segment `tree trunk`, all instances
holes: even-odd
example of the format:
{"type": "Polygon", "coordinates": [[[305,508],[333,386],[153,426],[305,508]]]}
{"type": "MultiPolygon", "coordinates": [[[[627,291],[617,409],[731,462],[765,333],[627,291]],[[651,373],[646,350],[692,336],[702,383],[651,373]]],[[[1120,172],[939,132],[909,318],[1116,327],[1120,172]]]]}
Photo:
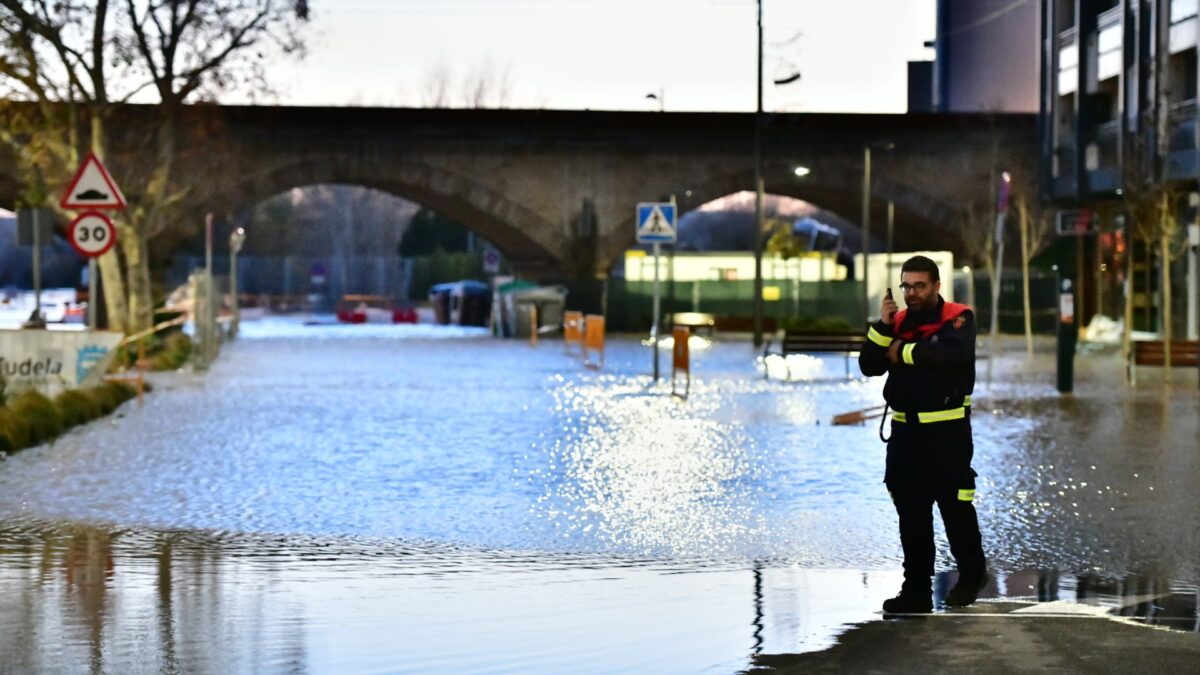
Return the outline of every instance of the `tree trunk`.
{"type": "Polygon", "coordinates": [[[1021,244],[1023,295],[1024,325],[1027,357],[1033,358],[1033,346],[1031,320],[1031,305],[1029,275],[1029,264],[1030,256],[1028,240],[1029,236],[1028,209],[1022,199],[1017,205],[1021,244]]]}
{"type": "Polygon", "coordinates": [[[1164,213],[1164,222],[1160,232],[1160,280],[1162,291],[1162,312],[1161,316],[1162,336],[1164,343],[1164,383],[1170,383],[1172,362],[1170,345],[1172,337],[1172,299],[1170,279],[1170,243],[1171,233],[1165,221],[1167,217],[1164,213]]]}
{"type": "Polygon", "coordinates": [[[1126,246],[1126,273],[1124,283],[1123,333],[1122,338],[1123,349],[1126,359],[1126,366],[1127,380],[1131,371],[1133,354],[1131,341],[1132,326],[1134,319],[1134,294],[1133,296],[1135,270],[1134,239],[1132,235],[1134,228],[1132,223],[1128,223],[1123,234],[1126,246]]]}
{"type": "MultiPolygon", "coordinates": [[[[98,258],[98,264],[102,278],[104,300],[107,311],[109,330],[127,333],[129,327],[126,288],[117,248],[114,247],[98,258]]],[[[99,111],[93,110],[91,117],[91,132],[92,150],[102,162],[106,152],[106,139],[103,120],[99,111]]],[[[89,298],[89,302],[96,301],[89,298]]]]}
{"type": "Polygon", "coordinates": [[[177,143],[178,106],[164,101],[163,117],[157,133],[158,149],[158,162],[139,207],[131,212],[128,234],[122,241],[122,249],[126,266],[129,289],[129,324],[132,330],[140,331],[150,328],[153,324],[154,301],[150,279],[150,258],[148,250],[148,240],[151,234],[158,231],[160,219],[164,217],[163,203],[168,199],[177,143]]]}
{"type": "Polygon", "coordinates": [[[145,237],[140,234],[140,228],[130,226],[123,229],[128,233],[122,240],[122,250],[126,264],[129,296],[129,329],[135,332],[150,328],[153,324],[153,301],[149,273],[148,247],[145,237]]]}

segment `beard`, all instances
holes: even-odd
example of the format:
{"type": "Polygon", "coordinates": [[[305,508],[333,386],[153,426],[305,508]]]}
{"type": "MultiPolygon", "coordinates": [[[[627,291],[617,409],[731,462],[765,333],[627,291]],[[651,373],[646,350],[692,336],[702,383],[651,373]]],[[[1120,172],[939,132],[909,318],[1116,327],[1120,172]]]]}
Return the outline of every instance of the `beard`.
{"type": "Polygon", "coordinates": [[[932,295],[928,297],[919,297],[911,301],[906,302],[907,307],[910,312],[922,314],[927,312],[936,307],[936,295],[932,295]]]}

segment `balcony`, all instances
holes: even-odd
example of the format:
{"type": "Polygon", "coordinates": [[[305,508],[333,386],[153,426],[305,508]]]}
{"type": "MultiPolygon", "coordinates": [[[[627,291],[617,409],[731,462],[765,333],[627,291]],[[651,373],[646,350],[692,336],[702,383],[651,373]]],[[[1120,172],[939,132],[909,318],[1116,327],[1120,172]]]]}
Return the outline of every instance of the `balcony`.
{"type": "Polygon", "coordinates": [[[1167,175],[1169,179],[1194,179],[1200,169],[1197,154],[1197,101],[1193,99],[1172,103],[1169,114],[1169,137],[1167,161],[1167,175]]]}
{"type": "Polygon", "coordinates": [[[1179,150],[1193,150],[1196,146],[1196,140],[1195,136],[1196,128],[1197,100],[1192,99],[1171,104],[1169,115],[1169,123],[1170,133],[1169,150],[1173,152],[1179,150]]]}
{"type": "Polygon", "coordinates": [[[1052,178],[1053,182],[1052,189],[1054,198],[1070,198],[1076,196],[1078,182],[1076,176],[1076,149],[1073,143],[1061,143],[1055,147],[1052,159],[1052,178]]]}
{"type": "Polygon", "coordinates": [[[1179,23],[1188,19],[1197,17],[1200,12],[1200,4],[1195,0],[1171,0],[1170,9],[1170,20],[1172,24],[1179,23]]]}
{"type": "Polygon", "coordinates": [[[1059,34],[1058,43],[1058,72],[1057,91],[1059,95],[1067,95],[1075,92],[1078,87],[1078,63],[1079,55],[1077,30],[1073,27],[1059,34]]]}
{"type": "Polygon", "coordinates": [[[1120,136],[1121,128],[1119,118],[1097,125],[1093,140],[1089,145],[1085,164],[1088,171],[1088,188],[1092,193],[1107,192],[1115,192],[1120,186],[1120,136]]]}
{"type": "Polygon", "coordinates": [[[1197,42],[1198,12],[1198,0],[1173,0],[1170,7],[1169,53],[1175,54],[1196,46],[1197,42]]]}
{"type": "Polygon", "coordinates": [[[1123,35],[1122,27],[1123,9],[1119,5],[1099,15],[1096,45],[1097,52],[1096,81],[1100,82],[1119,76],[1122,68],[1122,57],[1123,35]]]}

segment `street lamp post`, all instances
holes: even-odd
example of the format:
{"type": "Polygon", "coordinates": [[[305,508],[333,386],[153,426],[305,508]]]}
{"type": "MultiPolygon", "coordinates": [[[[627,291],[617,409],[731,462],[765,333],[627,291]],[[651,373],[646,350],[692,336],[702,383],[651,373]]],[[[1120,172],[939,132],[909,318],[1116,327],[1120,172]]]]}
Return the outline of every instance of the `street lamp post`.
{"type": "MultiPolygon", "coordinates": [[[[755,271],[753,309],[753,343],[757,348],[763,344],[763,317],[764,305],[762,295],[763,290],[762,261],[764,245],[763,238],[763,213],[764,189],[762,147],[763,119],[763,63],[764,59],[762,5],[764,0],[757,0],[757,101],[755,119],[755,154],[754,158],[755,215],[754,249],[755,271]]],[[[773,81],[776,86],[788,85],[801,79],[799,71],[793,73],[773,81]]]]}
{"type": "Polygon", "coordinates": [[[238,285],[237,259],[245,239],[245,229],[239,226],[230,235],[230,281],[232,300],[232,309],[233,313],[230,331],[230,337],[235,338],[238,333],[240,322],[240,307],[238,285]]]}
{"type": "Polygon", "coordinates": [[[887,206],[887,232],[886,236],[887,254],[887,271],[885,275],[885,281],[891,279],[893,259],[894,213],[894,202],[888,199],[887,206]]]}
{"type": "Polygon", "coordinates": [[[647,94],[644,98],[652,100],[657,100],[659,107],[659,112],[665,112],[665,88],[661,86],[657,93],[652,92],[647,94]]]}
{"type": "Polygon", "coordinates": [[[862,216],[862,244],[861,248],[863,253],[862,278],[863,282],[864,320],[869,322],[871,314],[870,301],[869,269],[870,265],[869,257],[870,249],[870,214],[871,172],[871,147],[869,143],[864,145],[863,156],[862,216]]]}
{"type": "Polygon", "coordinates": [[[763,41],[762,0],[757,0],[757,101],[755,118],[754,159],[755,210],[754,245],[754,266],[755,270],[753,308],[753,343],[756,348],[763,344],[763,284],[762,269],[763,243],[762,238],[763,218],[762,138],[763,116],[763,41]]]}
{"type": "Polygon", "coordinates": [[[998,311],[1003,270],[1004,240],[1004,230],[1011,184],[1011,177],[1008,171],[1003,171],[998,191],[997,206],[997,215],[994,234],[994,240],[996,249],[995,274],[991,300],[991,326],[988,349],[989,353],[987,376],[988,387],[992,385],[993,366],[998,353],[999,318],[998,311]]]}

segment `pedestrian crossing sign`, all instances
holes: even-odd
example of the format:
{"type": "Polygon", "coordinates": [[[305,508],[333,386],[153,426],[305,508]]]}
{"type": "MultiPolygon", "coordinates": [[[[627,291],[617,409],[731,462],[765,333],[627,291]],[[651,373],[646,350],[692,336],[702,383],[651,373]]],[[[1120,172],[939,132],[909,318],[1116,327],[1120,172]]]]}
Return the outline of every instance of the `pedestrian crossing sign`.
{"type": "Polygon", "coordinates": [[[676,205],[670,202],[654,203],[638,203],[636,218],[636,234],[638,243],[674,243],[676,239],[676,205]]]}

